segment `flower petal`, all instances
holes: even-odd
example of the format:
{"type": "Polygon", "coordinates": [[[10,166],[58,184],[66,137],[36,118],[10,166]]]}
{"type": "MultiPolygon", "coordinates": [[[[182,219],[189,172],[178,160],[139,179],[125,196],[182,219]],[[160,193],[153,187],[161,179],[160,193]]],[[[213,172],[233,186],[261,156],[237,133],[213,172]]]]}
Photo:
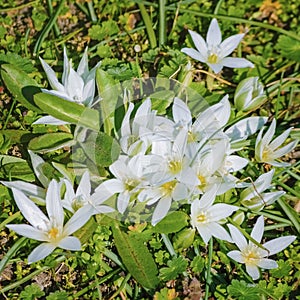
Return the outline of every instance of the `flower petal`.
{"type": "Polygon", "coordinates": [[[223,65],[223,66],[231,68],[244,68],[248,67],[252,68],[255,66],[251,62],[244,58],[230,57],[225,57],[220,63],[224,64],[223,65]]]}
{"type": "Polygon", "coordinates": [[[202,62],[206,62],[206,60],[201,53],[200,53],[196,50],[192,48],[185,48],[181,49],[181,51],[182,52],[188,55],[194,59],[199,61],[202,62]]]}
{"type": "Polygon", "coordinates": [[[154,226],[166,216],[171,206],[172,199],[170,197],[166,197],[161,199],[160,200],[157,204],[153,213],[151,223],[154,226]]]}
{"type": "MultiPolygon", "coordinates": [[[[263,216],[260,216],[257,220],[253,228],[251,233],[251,237],[257,241],[259,243],[260,243],[264,232],[264,220],[263,216]]],[[[253,244],[250,240],[249,244],[253,244]]]]}
{"type": "Polygon", "coordinates": [[[211,220],[215,222],[220,220],[229,216],[235,211],[239,209],[239,207],[231,205],[220,203],[218,203],[209,208],[208,211],[211,217],[211,220]]]}
{"type": "Polygon", "coordinates": [[[228,251],[227,256],[231,258],[239,263],[245,263],[244,258],[240,251],[236,250],[234,250],[229,252],[228,251]]]}
{"type": "Polygon", "coordinates": [[[91,191],[91,187],[90,176],[88,171],[85,171],[81,179],[78,187],[76,191],[76,196],[84,195],[87,199],[90,195],[91,191]]]}
{"type": "Polygon", "coordinates": [[[45,72],[49,82],[51,86],[54,90],[58,90],[59,91],[64,92],[65,90],[64,86],[60,83],[59,82],[55,74],[55,73],[51,67],[41,58],[40,59],[41,63],[43,68],[45,72]]]}
{"type": "Polygon", "coordinates": [[[258,267],[266,269],[273,269],[278,267],[278,266],[277,262],[271,259],[268,259],[264,258],[259,260],[258,259],[257,265],[258,267]]]}
{"type": "Polygon", "coordinates": [[[212,46],[218,46],[220,45],[222,40],[222,36],[220,28],[218,24],[218,21],[214,18],[213,18],[209,26],[206,38],[207,43],[209,47],[212,46]]]}
{"type": "Polygon", "coordinates": [[[31,124],[36,125],[41,124],[58,125],[63,125],[68,124],[68,122],[62,121],[58,119],[51,116],[45,116],[38,119],[38,120],[31,124]]]}
{"type": "Polygon", "coordinates": [[[46,194],[45,189],[33,184],[22,181],[16,180],[18,181],[5,182],[7,181],[0,181],[0,183],[10,188],[15,188],[20,191],[21,191],[28,196],[32,196],[41,198],[45,198],[46,194]]]}
{"type": "Polygon", "coordinates": [[[70,235],[79,229],[89,220],[93,213],[93,208],[91,205],[87,204],[76,211],[74,214],[68,221],[65,225],[63,230],[64,235],[70,235]]]}
{"type": "Polygon", "coordinates": [[[206,245],[207,245],[212,236],[212,234],[209,226],[207,225],[209,224],[201,224],[201,226],[198,222],[198,225],[196,227],[201,237],[206,245]]]}
{"type": "Polygon", "coordinates": [[[215,222],[210,222],[207,227],[210,229],[212,235],[217,238],[221,240],[226,240],[224,241],[232,242],[232,239],[227,231],[219,224],[215,222]]]}
{"type": "Polygon", "coordinates": [[[48,239],[46,235],[43,231],[37,229],[29,225],[25,224],[8,224],[10,225],[6,225],[6,227],[25,237],[40,241],[48,241],[48,239]]]}
{"type": "Polygon", "coordinates": [[[289,135],[292,128],[290,128],[286,130],[272,141],[269,146],[270,146],[270,148],[274,150],[284,143],[284,142],[287,138],[289,135]]]}
{"type": "Polygon", "coordinates": [[[58,247],[59,247],[66,250],[76,251],[81,250],[81,245],[80,241],[77,237],[69,236],[64,238],[59,242],[58,247]]]}
{"type": "Polygon", "coordinates": [[[30,264],[40,260],[44,258],[53,252],[56,247],[55,245],[48,243],[42,243],[42,244],[38,246],[32,251],[28,257],[28,263],[30,264]]]}
{"type": "Polygon", "coordinates": [[[28,221],[28,222],[36,228],[40,228],[42,230],[47,230],[47,224],[49,224],[49,220],[48,219],[44,214],[25,194],[20,191],[16,189],[12,188],[12,190],[16,204],[23,215],[28,221]]]}
{"type": "Polygon", "coordinates": [[[46,208],[49,218],[55,225],[59,227],[63,227],[64,217],[63,209],[61,200],[60,195],[60,187],[57,181],[53,179],[50,183],[47,191],[46,200],[46,208]]]}
{"type": "Polygon", "coordinates": [[[243,38],[244,36],[244,34],[238,34],[231,36],[227,38],[220,44],[220,48],[222,52],[222,57],[225,57],[232,53],[235,48],[236,48],[243,38]]]}
{"type": "Polygon", "coordinates": [[[246,264],[246,269],[247,273],[251,276],[253,280],[255,280],[259,279],[260,275],[260,273],[258,267],[255,265],[250,265],[246,264]]]}
{"type": "Polygon", "coordinates": [[[176,97],[175,96],[172,109],[173,121],[174,119],[175,123],[183,122],[186,124],[190,124],[192,120],[191,112],[190,111],[186,104],[180,99],[176,97]]]}
{"type": "Polygon", "coordinates": [[[296,236],[283,236],[285,237],[280,237],[267,242],[264,244],[263,245],[265,248],[269,250],[269,256],[270,256],[277,253],[281,251],[290,245],[296,238],[296,236]]]}
{"type": "Polygon", "coordinates": [[[234,226],[230,224],[226,225],[229,227],[232,239],[237,246],[242,251],[248,246],[247,241],[243,234],[234,226]]]}

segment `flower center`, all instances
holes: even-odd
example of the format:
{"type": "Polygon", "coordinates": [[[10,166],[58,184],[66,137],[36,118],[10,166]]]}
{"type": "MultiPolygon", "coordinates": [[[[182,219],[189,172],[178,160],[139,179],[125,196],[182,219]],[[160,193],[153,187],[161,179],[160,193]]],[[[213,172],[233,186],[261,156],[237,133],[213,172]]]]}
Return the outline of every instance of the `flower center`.
{"type": "Polygon", "coordinates": [[[127,179],[125,182],[125,187],[126,191],[130,192],[138,186],[139,182],[138,180],[134,179],[127,179]]]}
{"type": "Polygon", "coordinates": [[[198,188],[202,190],[202,189],[206,187],[207,183],[207,181],[205,177],[199,174],[198,176],[197,176],[200,182],[200,185],[199,183],[198,188]]]}
{"type": "Polygon", "coordinates": [[[161,186],[163,190],[165,195],[171,195],[177,183],[177,181],[175,180],[167,182],[163,184],[161,185],[163,186],[161,186]]]}
{"type": "Polygon", "coordinates": [[[59,235],[59,231],[58,228],[54,227],[52,227],[48,232],[48,236],[51,240],[55,240],[58,236],[59,235]]]}
{"type": "Polygon", "coordinates": [[[170,162],[169,160],[168,166],[169,170],[172,174],[176,174],[180,172],[182,169],[182,162],[178,160],[171,160],[170,162]]]}
{"type": "Polygon", "coordinates": [[[262,155],[262,159],[264,162],[269,160],[269,157],[272,151],[269,147],[265,147],[265,149],[263,151],[262,155]]]}
{"type": "Polygon", "coordinates": [[[207,223],[209,222],[208,217],[206,212],[200,212],[197,217],[197,222],[202,223],[207,223]]]}
{"type": "Polygon", "coordinates": [[[84,206],[85,202],[86,204],[85,198],[81,195],[77,197],[72,201],[72,207],[74,210],[75,211],[76,211],[83,206],[84,206]]]}
{"type": "Polygon", "coordinates": [[[209,55],[207,61],[209,62],[207,63],[216,64],[218,61],[218,55],[214,53],[213,53],[209,55]]]}
{"type": "Polygon", "coordinates": [[[192,131],[188,131],[187,140],[188,143],[191,143],[196,141],[196,136],[192,131]]]}
{"type": "Polygon", "coordinates": [[[251,247],[244,251],[243,255],[245,260],[245,264],[252,265],[256,265],[257,263],[257,261],[260,257],[257,251],[258,250],[253,247],[251,247]]]}

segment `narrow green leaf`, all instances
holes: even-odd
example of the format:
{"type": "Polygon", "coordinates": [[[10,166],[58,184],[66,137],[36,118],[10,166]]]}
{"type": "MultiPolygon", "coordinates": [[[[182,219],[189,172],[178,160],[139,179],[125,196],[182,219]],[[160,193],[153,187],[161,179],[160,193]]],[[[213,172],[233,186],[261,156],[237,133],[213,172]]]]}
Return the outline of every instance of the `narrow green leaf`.
{"type": "Polygon", "coordinates": [[[18,179],[30,182],[33,182],[35,179],[34,173],[26,161],[22,159],[11,159],[11,160],[4,155],[0,157],[0,177],[5,178],[10,178],[18,179]]]}
{"type": "Polygon", "coordinates": [[[153,226],[152,230],[157,233],[161,233],[165,234],[174,233],[179,231],[188,224],[187,219],[188,221],[188,217],[184,212],[180,211],[175,211],[168,215],[154,227],[153,226]]]}
{"type": "Polygon", "coordinates": [[[19,249],[24,243],[27,239],[24,237],[20,237],[16,242],[8,251],[1,260],[0,263],[0,275],[11,258],[19,249]]]}
{"type": "Polygon", "coordinates": [[[33,151],[36,152],[44,152],[49,151],[56,150],[65,146],[71,146],[75,143],[73,139],[73,135],[69,133],[61,132],[56,132],[54,133],[48,133],[32,139],[29,143],[28,148],[33,151]]]}
{"type": "Polygon", "coordinates": [[[33,79],[26,73],[15,66],[10,64],[3,64],[1,67],[1,76],[6,86],[12,95],[23,105],[27,108],[35,111],[39,113],[43,112],[34,104],[33,97],[35,94],[40,92],[40,88],[34,79],[33,79]]]}
{"type": "Polygon", "coordinates": [[[121,91],[120,84],[113,79],[111,75],[99,68],[96,71],[96,80],[99,94],[102,100],[100,102],[101,111],[101,115],[104,125],[104,131],[109,135],[114,126],[114,113],[116,110],[119,96],[122,96],[121,91]]]}
{"type": "Polygon", "coordinates": [[[41,93],[34,95],[34,102],[45,112],[56,118],[72,124],[75,124],[92,129],[92,130],[99,131],[100,127],[99,120],[99,115],[98,111],[70,101],[65,100],[56,96],[44,93],[41,93]]]}
{"type": "Polygon", "coordinates": [[[116,223],[112,227],[115,243],[119,254],[121,257],[123,262],[127,269],[131,274],[140,284],[146,288],[150,289],[154,289],[158,285],[159,281],[157,276],[158,270],[153,258],[146,246],[139,240],[138,240],[133,236],[127,234],[122,231],[116,223]]]}

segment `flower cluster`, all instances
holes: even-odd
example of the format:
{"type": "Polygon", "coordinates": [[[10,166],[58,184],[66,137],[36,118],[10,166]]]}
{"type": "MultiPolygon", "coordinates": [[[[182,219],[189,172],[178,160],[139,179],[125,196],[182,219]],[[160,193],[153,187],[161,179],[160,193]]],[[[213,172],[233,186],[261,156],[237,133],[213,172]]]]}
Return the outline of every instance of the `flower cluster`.
{"type": "MultiPolygon", "coordinates": [[[[208,244],[212,237],[236,244],[239,250],[229,251],[228,256],[240,263],[245,263],[248,274],[255,280],[259,278],[258,267],[266,269],[277,268],[276,262],[266,257],[282,250],[294,241],[294,236],[281,237],[260,245],[264,229],[264,217],[259,217],[253,229],[249,243],[234,221],[227,225],[230,216],[241,208],[257,212],[274,203],[284,192],[274,190],[271,183],[274,175],[274,169],[253,179],[244,176],[243,171],[247,168],[250,159],[239,155],[248,138],[258,132],[254,149],[256,162],[278,167],[286,166],[287,162],[277,161],[296,146],[297,140],[283,146],[290,133],[290,128],[272,141],[277,121],[273,120],[268,130],[263,134],[268,118],[256,116],[245,118],[235,123],[230,119],[232,109],[228,94],[219,102],[201,111],[195,117],[186,102],[175,96],[165,115],[160,115],[153,109],[151,98],[147,98],[136,105],[129,101],[129,93],[124,93],[124,115],[119,132],[114,132],[114,137],[118,141],[121,151],[120,155],[108,166],[106,177],[98,178],[92,189],[91,175],[88,170],[81,172],[81,177],[76,188],[72,179],[62,173],[58,180],[50,180],[43,172],[43,159],[35,153],[29,151],[35,174],[42,186],[18,181],[1,183],[12,189],[13,196],[21,212],[30,224],[11,224],[6,226],[19,234],[42,242],[28,257],[29,263],[43,259],[58,247],[67,250],[81,250],[81,244],[78,238],[72,235],[85,224],[93,215],[114,213],[114,217],[131,221],[130,214],[138,205],[139,221],[146,221],[155,226],[166,217],[169,212],[184,204],[190,213],[190,225],[197,230],[204,243],[208,244]],[[231,190],[239,197],[224,201],[222,195],[231,190]],[[44,206],[48,216],[41,210],[40,205],[44,206]],[[69,218],[65,224],[65,214],[69,218]]],[[[50,66],[41,58],[41,62],[53,90],[42,89],[43,92],[90,108],[94,105],[96,67],[89,71],[86,50],[76,72],[64,49],[64,68],[61,84],[50,66]]],[[[217,74],[224,67],[253,67],[252,63],[242,58],[227,57],[238,45],[245,34],[238,34],[228,38],[222,42],[221,32],[216,19],[212,19],[205,41],[197,32],[189,31],[197,50],[186,48],[181,50],[193,58],[205,63],[217,74]]],[[[257,107],[265,97],[262,86],[255,76],[241,82],[236,91],[233,102],[241,114],[257,107]]],[[[67,123],[52,116],[44,116],[34,123],[58,125],[67,123]]],[[[85,134],[90,129],[84,129],[85,134]]]]}

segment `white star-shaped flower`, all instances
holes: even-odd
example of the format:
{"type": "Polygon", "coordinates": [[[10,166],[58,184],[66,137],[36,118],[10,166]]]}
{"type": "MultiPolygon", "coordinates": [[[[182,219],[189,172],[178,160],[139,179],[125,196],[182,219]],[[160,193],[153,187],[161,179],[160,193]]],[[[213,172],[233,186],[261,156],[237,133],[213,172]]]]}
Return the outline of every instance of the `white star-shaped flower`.
{"type": "MultiPolygon", "coordinates": [[[[267,242],[262,245],[262,247],[259,247],[250,240],[248,244],[246,239],[240,231],[233,225],[229,224],[228,226],[233,240],[239,249],[231,251],[226,255],[238,262],[246,265],[246,270],[249,275],[255,280],[256,280],[260,277],[259,268],[268,269],[278,268],[277,262],[273,260],[268,258],[266,258],[281,251],[290,245],[296,238],[295,236],[286,236],[277,238],[267,242]]],[[[259,243],[260,243],[263,235],[264,229],[264,221],[263,216],[260,216],[257,221],[252,230],[251,237],[259,243]]]]}
{"type": "Polygon", "coordinates": [[[234,211],[238,210],[238,207],[222,203],[213,204],[216,194],[216,187],[210,190],[203,195],[200,200],[196,200],[192,202],[191,207],[191,223],[194,228],[196,227],[200,235],[205,243],[208,244],[209,240],[213,236],[219,239],[228,241],[233,242],[228,232],[224,229],[220,223],[221,220],[231,215],[234,211]]]}
{"type": "Polygon", "coordinates": [[[201,62],[206,63],[215,73],[219,73],[222,70],[223,66],[232,68],[236,68],[255,67],[252,63],[244,58],[228,57],[238,45],[241,41],[245,34],[237,34],[229,37],[222,42],[222,35],[217,21],[214,17],[211,22],[209,27],[205,41],[202,36],[195,32],[190,30],[189,31],[195,46],[197,50],[190,48],[183,48],[181,51],[193,58],[201,62]]]}
{"type": "Polygon", "coordinates": [[[25,224],[13,224],[7,225],[8,228],[13,230],[23,236],[43,242],[31,252],[28,258],[28,263],[32,263],[44,258],[50,254],[58,247],[63,249],[75,251],[81,249],[81,244],[78,238],[70,235],[80,228],[89,220],[90,216],[84,209],[78,210],[64,226],[64,215],[61,198],[60,197],[60,185],[54,180],[52,180],[49,185],[46,196],[46,209],[48,217],[22,192],[14,188],[11,188],[17,205],[23,215],[31,225],[25,224]]]}
{"type": "Polygon", "coordinates": [[[282,147],[280,147],[285,141],[289,135],[292,128],[286,130],[271,142],[275,133],[276,125],[276,121],[274,118],[269,128],[263,136],[263,132],[264,128],[262,128],[257,137],[255,147],[255,157],[258,162],[263,162],[278,167],[284,167],[289,166],[289,163],[281,162],[277,162],[276,159],[280,158],[291,151],[297,145],[298,141],[296,140],[292,141],[286,145],[282,147]]]}

